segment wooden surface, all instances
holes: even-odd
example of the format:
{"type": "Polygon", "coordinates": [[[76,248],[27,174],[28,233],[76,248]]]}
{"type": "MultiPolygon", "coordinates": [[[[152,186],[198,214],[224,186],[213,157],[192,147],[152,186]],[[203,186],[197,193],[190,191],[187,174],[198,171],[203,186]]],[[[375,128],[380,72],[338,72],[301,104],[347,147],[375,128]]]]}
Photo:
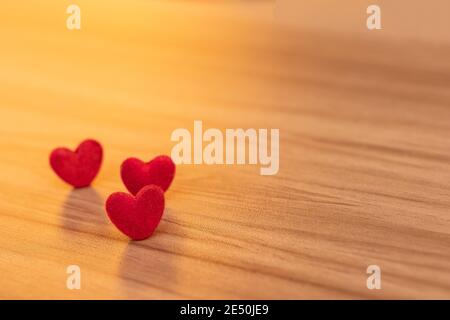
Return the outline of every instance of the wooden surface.
{"type": "Polygon", "coordinates": [[[290,28],[273,20],[273,2],[229,3],[130,1],[123,2],[77,1],[82,10],[82,31],[67,31],[64,1],[8,1],[0,3],[0,152],[0,298],[440,298],[450,298],[450,47],[441,43],[395,39],[302,28],[290,28]],[[275,176],[259,176],[259,166],[178,166],[176,179],[166,195],[166,212],[156,234],[146,241],[130,242],[111,225],[104,212],[104,201],[111,192],[124,191],[119,175],[119,165],[129,155],[149,159],[159,154],[169,154],[174,144],[169,138],[175,128],[192,128],[194,120],[201,120],[208,128],[280,128],[280,173],[275,176]],[[102,141],[105,151],[104,165],[92,188],[73,190],[56,178],[48,165],[48,154],[56,146],[74,147],[87,136],[102,141]],[[382,272],[382,290],[366,289],[366,267],[379,264],[382,272]],[[66,266],[74,264],[81,266],[81,290],[66,289],[66,266]]]}

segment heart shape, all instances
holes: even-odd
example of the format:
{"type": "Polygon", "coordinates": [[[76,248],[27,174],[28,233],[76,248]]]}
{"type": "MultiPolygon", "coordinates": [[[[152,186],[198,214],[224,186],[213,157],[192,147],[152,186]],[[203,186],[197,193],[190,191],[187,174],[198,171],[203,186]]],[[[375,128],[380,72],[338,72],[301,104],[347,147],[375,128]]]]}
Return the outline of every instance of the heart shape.
{"type": "Polygon", "coordinates": [[[55,172],[62,180],[76,188],[79,188],[89,186],[98,173],[102,162],[103,154],[103,149],[99,142],[92,140],[86,140],[81,142],[74,152],[64,147],[54,149],[50,155],[50,165],[55,172]]]}
{"type": "Polygon", "coordinates": [[[171,184],[175,175],[175,165],[170,157],[162,155],[155,158],[147,163],[144,162],[136,158],[129,158],[124,161],[121,166],[121,177],[124,184],[131,194],[135,195],[144,187],[151,184],[159,186],[165,192],[171,184]]]}
{"type": "Polygon", "coordinates": [[[164,194],[163,190],[159,186],[153,185],[148,185],[138,192],[136,196],[121,192],[114,193],[109,196],[106,202],[106,210],[110,220],[119,230],[133,240],[143,240],[151,236],[161,220],[164,210],[165,205],[164,194]]]}

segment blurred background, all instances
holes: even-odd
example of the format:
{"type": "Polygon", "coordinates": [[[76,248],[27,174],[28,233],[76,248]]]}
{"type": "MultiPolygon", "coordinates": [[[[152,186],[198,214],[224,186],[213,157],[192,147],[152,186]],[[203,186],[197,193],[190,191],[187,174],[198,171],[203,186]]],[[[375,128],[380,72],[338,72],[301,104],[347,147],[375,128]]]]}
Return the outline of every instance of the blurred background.
{"type": "Polygon", "coordinates": [[[3,0],[0,4],[0,298],[88,298],[194,298],[253,299],[340,298],[448,298],[450,293],[450,193],[450,89],[449,1],[376,1],[381,8],[382,30],[369,31],[366,26],[368,0],[330,1],[212,1],[74,0],[81,10],[81,30],[67,30],[67,0],[3,0]],[[171,154],[170,133],[177,128],[192,129],[194,119],[203,121],[205,128],[280,128],[280,170],[278,176],[260,177],[259,166],[178,166],[174,183],[166,196],[167,209],[155,235],[143,242],[130,242],[109,223],[104,211],[104,201],[111,192],[125,191],[119,175],[120,163],[130,155],[147,161],[159,154],[171,154]],[[75,147],[84,138],[97,138],[104,146],[106,160],[91,189],[72,190],[57,179],[48,166],[48,154],[57,146],[75,147]],[[368,265],[379,265],[382,271],[382,290],[369,290],[366,286],[368,265]],[[82,275],[82,290],[68,290],[66,267],[79,264],[82,275]]]}

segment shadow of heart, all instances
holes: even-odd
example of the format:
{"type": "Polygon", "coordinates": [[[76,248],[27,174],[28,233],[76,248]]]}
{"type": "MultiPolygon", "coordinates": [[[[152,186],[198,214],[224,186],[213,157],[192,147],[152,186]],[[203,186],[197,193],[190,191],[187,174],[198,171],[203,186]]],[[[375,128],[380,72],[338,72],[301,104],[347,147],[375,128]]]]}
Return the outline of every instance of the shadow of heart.
{"type": "Polygon", "coordinates": [[[177,276],[176,261],[183,257],[177,253],[183,241],[183,237],[179,236],[179,231],[177,225],[169,222],[171,214],[171,210],[166,207],[162,220],[152,236],[146,240],[140,241],[129,241],[127,246],[122,255],[119,272],[121,279],[122,294],[131,299],[173,299],[178,298],[182,295],[177,291],[177,276]]]}
{"type": "Polygon", "coordinates": [[[105,213],[104,206],[104,200],[95,189],[88,187],[89,188],[74,189],[70,192],[62,206],[61,218],[63,229],[71,231],[75,231],[97,235],[107,236],[111,234],[111,225],[105,213]]]}

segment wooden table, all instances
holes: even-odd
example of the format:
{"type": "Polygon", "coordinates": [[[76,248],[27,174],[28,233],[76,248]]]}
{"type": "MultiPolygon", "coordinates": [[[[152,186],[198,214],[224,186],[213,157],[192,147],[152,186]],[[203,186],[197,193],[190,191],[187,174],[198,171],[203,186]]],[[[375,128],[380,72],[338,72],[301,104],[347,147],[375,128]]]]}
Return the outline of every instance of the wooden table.
{"type": "Polygon", "coordinates": [[[32,0],[24,2],[10,1],[0,3],[0,223],[0,298],[271,298],[450,298],[450,46],[444,42],[409,41],[399,37],[388,38],[313,28],[286,26],[273,18],[274,3],[125,1],[109,3],[89,0],[76,1],[82,9],[82,28],[78,31],[66,30],[66,2],[32,0]],[[166,212],[153,237],[141,242],[128,241],[108,220],[103,207],[109,193],[125,190],[118,173],[121,162],[130,155],[148,160],[159,154],[169,154],[174,144],[169,137],[176,128],[192,128],[194,120],[201,120],[207,128],[280,128],[280,170],[277,176],[261,176],[257,165],[180,165],[173,185],[166,195],[166,212]],[[48,155],[55,146],[74,146],[89,136],[102,142],[106,153],[102,169],[91,188],[74,190],[60,181],[49,168],[48,155]],[[376,264],[381,268],[382,290],[366,289],[367,266],[376,264]],[[66,289],[67,265],[78,265],[81,269],[81,290],[66,289]]]}

